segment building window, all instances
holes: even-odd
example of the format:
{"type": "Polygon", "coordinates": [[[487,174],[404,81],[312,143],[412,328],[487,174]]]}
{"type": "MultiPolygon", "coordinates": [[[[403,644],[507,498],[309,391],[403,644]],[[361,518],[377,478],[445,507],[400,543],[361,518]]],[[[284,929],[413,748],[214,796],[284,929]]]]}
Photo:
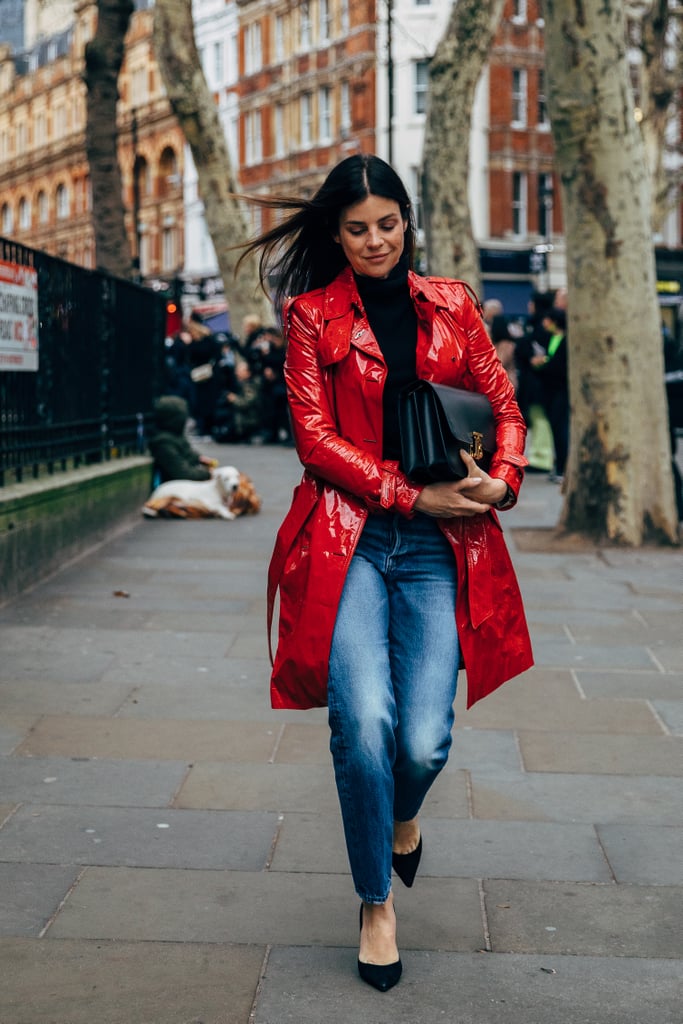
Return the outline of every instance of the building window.
{"type": "Polygon", "coordinates": [[[261,110],[248,112],[245,119],[245,159],[248,166],[255,164],[262,159],[262,137],[261,110]]]}
{"type": "Polygon", "coordinates": [[[286,155],[285,140],[284,117],[284,107],[280,104],[276,104],[274,111],[274,134],[275,156],[282,157],[286,155]]]}
{"type": "Polygon", "coordinates": [[[410,170],[411,197],[416,225],[419,230],[423,230],[423,216],[421,198],[421,171],[419,167],[413,166],[410,170]]]}
{"type": "Polygon", "coordinates": [[[344,81],[341,83],[340,104],[340,133],[342,138],[346,138],[350,135],[352,127],[351,102],[351,95],[349,81],[344,81]]]}
{"type": "Polygon", "coordinates": [[[552,231],[552,221],[554,190],[552,174],[548,173],[539,174],[538,181],[538,233],[545,238],[550,238],[552,231]]]}
{"type": "Polygon", "coordinates": [[[37,113],[34,124],[34,137],[33,141],[35,147],[39,147],[44,146],[47,140],[46,137],[46,118],[45,113],[42,112],[38,114],[37,113]]]}
{"type": "Polygon", "coordinates": [[[40,225],[45,225],[48,221],[49,207],[47,194],[43,191],[38,193],[37,200],[37,205],[38,221],[40,225]]]}
{"type": "Polygon", "coordinates": [[[285,55],[285,16],[280,14],[275,17],[274,34],[274,44],[275,58],[276,62],[283,62],[285,55]]]}
{"type": "Polygon", "coordinates": [[[5,203],[2,207],[1,219],[2,231],[4,235],[11,235],[14,227],[14,220],[12,210],[9,204],[5,203]]]}
{"type": "Polygon", "coordinates": [[[427,98],[429,79],[429,60],[422,59],[414,62],[414,112],[417,114],[425,114],[427,106],[427,98]]]}
{"type": "Polygon", "coordinates": [[[262,35],[260,22],[253,22],[245,28],[245,72],[248,74],[253,73],[261,69],[262,65],[262,35]]]}
{"type": "Polygon", "coordinates": [[[431,5],[432,0],[414,0],[415,6],[427,6],[431,5]]]}
{"type": "Polygon", "coordinates": [[[176,229],[172,226],[168,226],[163,228],[162,237],[162,271],[167,271],[174,270],[177,264],[176,253],[176,229]]]}
{"type": "Polygon", "coordinates": [[[525,127],[527,122],[527,73],[526,69],[513,69],[512,76],[512,126],[525,127]]]}
{"type": "Polygon", "coordinates": [[[26,123],[22,121],[23,122],[18,123],[16,129],[16,150],[17,154],[25,153],[27,146],[27,128],[26,123]]]}
{"type": "Polygon", "coordinates": [[[350,15],[349,0],[340,0],[340,30],[342,35],[348,34],[350,27],[350,15]]]}
{"type": "Polygon", "coordinates": [[[540,127],[549,127],[549,118],[547,106],[546,91],[546,79],[544,69],[538,71],[538,87],[537,110],[537,125],[540,127]]]}
{"type": "Polygon", "coordinates": [[[330,0],[319,0],[319,23],[318,27],[319,41],[321,43],[327,42],[331,36],[332,21],[331,14],[330,0]]]}
{"type": "Polygon", "coordinates": [[[303,0],[299,7],[300,15],[300,29],[299,38],[300,48],[305,51],[310,49],[312,44],[312,33],[310,4],[309,0],[303,0]]]}
{"type": "Polygon", "coordinates": [[[148,79],[146,67],[132,69],[131,76],[131,101],[134,106],[143,104],[147,99],[147,85],[148,79]]]}
{"type": "Polygon", "coordinates": [[[526,0],[513,0],[513,4],[512,21],[519,24],[527,23],[527,4],[526,0]]]}
{"type": "Polygon", "coordinates": [[[67,187],[63,184],[57,186],[55,197],[56,213],[58,219],[65,219],[69,217],[69,195],[67,187]]]}
{"type": "Polygon", "coordinates": [[[312,95],[309,93],[303,93],[300,98],[300,145],[304,147],[311,144],[313,140],[312,132],[313,110],[312,95]]]}
{"type": "Polygon", "coordinates": [[[332,117],[331,113],[332,103],[332,91],[330,87],[320,87],[318,95],[318,138],[321,143],[326,143],[331,141],[332,137],[332,117]]]}
{"type": "Polygon", "coordinates": [[[514,235],[521,236],[525,236],[527,232],[527,179],[526,174],[514,171],[512,184],[513,188],[512,211],[513,223],[512,230],[514,235]]]}
{"type": "Polygon", "coordinates": [[[18,214],[19,229],[25,231],[31,230],[31,207],[30,202],[25,198],[23,196],[19,203],[18,214]]]}
{"type": "Polygon", "coordinates": [[[216,41],[213,45],[213,61],[214,83],[217,88],[222,84],[224,75],[223,46],[222,41],[216,41]]]}
{"type": "Polygon", "coordinates": [[[166,147],[161,154],[159,164],[159,196],[166,196],[179,188],[182,183],[178,170],[177,158],[174,150],[170,147],[166,147]]]}

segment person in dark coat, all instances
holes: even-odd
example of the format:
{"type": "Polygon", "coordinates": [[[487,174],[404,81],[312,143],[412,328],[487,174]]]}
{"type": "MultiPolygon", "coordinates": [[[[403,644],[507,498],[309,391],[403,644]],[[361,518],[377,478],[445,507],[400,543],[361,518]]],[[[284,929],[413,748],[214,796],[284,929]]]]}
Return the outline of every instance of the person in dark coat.
{"type": "Polygon", "coordinates": [[[154,407],[154,416],[155,430],[148,442],[148,449],[154,460],[154,479],[156,484],[170,480],[185,479],[202,481],[211,478],[211,467],[215,465],[215,461],[196,452],[184,436],[188,417],[188,406],[185,400],[177,396],[166,395],[156,400],[154,407]]]}
{"type": "Polygon", "coordinates": [[[197,435],[210,439],[214,413],[220,386],[217,371],[217,366],[221,357],[221,348],[211,330],[194,315],[190,315],[187,327],[192,339],[188,355],[191,368],[191,376],[194,382],[194,407],[192,411],[195,421],[195,428],[197,435]]]}
{"type": "Polygon", "coordinates": [[[566,323],[566,311],[554,307],[547,314],[542,323],[550,336],[545,354],[534,355],[531,360],[531,365],[538,374],[542,384],[543,402],[546,414],[551,427],[555,451],[555,470],[554,479],[561,481],[564,474],[568,450],[569,434],[569,402],[566,323]]]}

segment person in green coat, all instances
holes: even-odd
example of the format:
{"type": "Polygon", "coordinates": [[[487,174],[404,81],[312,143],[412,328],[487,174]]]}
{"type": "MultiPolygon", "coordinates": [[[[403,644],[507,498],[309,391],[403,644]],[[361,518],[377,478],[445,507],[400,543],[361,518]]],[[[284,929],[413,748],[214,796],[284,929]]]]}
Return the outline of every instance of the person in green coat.
{"type": "Polygon", "coordinates": [[[184,435],[188,417],[188,404],[182,397],[166,395],[156,400],[154,407],[154,418],[155,430],[148,442],[148,449],[154,460],[154,480],[157,485],[168,480],[184,479],[195,480],[207,480],[212,476],[211,468],[218,464],[216,460],[200,455],[190,444],[184,435]]]}

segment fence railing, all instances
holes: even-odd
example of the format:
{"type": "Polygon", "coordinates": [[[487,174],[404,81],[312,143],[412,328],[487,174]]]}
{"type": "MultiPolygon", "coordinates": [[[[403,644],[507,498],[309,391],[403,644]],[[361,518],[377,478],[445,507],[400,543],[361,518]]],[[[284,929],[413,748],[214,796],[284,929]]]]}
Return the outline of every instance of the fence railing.
{"type": "Polygon", "coordinates": [[[0,370],[0,485],[119,456],[143,451],[153,403],[162,386],[165,324],[165,302],[160,296],[131,282],[73,265],[0,237],[0,260],[36,269],[38,281],[38,370],[0,370]]]}

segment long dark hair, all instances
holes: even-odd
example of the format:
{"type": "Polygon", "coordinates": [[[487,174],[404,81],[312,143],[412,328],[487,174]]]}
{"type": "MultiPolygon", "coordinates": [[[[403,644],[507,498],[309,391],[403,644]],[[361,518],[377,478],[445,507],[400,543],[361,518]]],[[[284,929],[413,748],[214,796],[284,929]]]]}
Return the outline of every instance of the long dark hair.
{"type": "Polygon", "coordinates": [[[268,281],[275,281],[273,298],[277,311],[281,310],[284,299],[329,284],[348,263],[342,249],[332,236],[337,233],[341,214],[344,209],[372,195],[396,201],[407,224],[403,249],[412,268],[415,242],[415,220],[407,190],[395,170],[379,157],[369,154],[354,154],[335,166],[312,198],[274,197],[266,198],[255,196],[243,197],[265,208],[295,211],[283,221],[247,244],[237,266],[250,254],[259,252],[259,276],[264,290],[269,294],[268,281]]]}

